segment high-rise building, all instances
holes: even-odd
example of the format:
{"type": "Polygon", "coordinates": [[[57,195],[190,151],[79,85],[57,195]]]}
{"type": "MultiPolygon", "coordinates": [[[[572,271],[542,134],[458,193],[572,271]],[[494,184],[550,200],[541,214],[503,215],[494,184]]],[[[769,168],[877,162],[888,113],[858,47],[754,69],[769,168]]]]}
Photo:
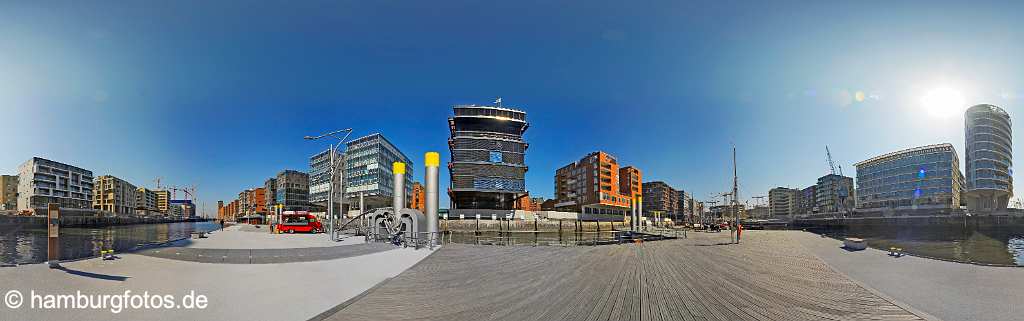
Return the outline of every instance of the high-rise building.
{"type": "Polygon", "coordinates": [[[836,174],[829,174],[818,178],[815,190],[815,204],[818,213],[829,213],[852,210],[855,204],[854,185],[854,181],[852,177],[838,175],[836,174]]]}
{"type": "Polygon", "coordinates": [[[643,208],[645,213],[650,213],[654,211],[658,211],[665,217],[674,219],[680,214],[680,193],[665,182],[660,181],[642,182],[643,208]]]}
{"type": "Polygon", "coordinates": [[[857,171],[857,186],[856,193],[858,209],[865,210],[899,209],[950,208],[959,208],[963,180],[956,151],[951,144],[939,144],[913,148],[884,154],[855,164],[857,171]]]}
{"type": "Polygon", "coordinates": [[[18,193],[18,210],[45,208],[48,203],[54,203],[63,208],[87,209],[92,208],[93,184],[93,175],[91,171],[74,166],[37,157],[33,157],[19,166],[18,193]]]}
{"type": "Polygon", "coordinates": [[[220,199],[217,203],[217,219],[220,220],[224,220],[225,218],[225,209],[226,209],[223,201],[220,199]]]}
{"type": "MultiPolygon", "coordinates": [[[[406,155],[380,133],[375,133],[349,141],[345,155],[345,187],[346,207],[357,208],[362,193],[365,210],[392,206],[394,181],[393,171],[393,162],[402,162],[406,164],[406,171],[404,178],[405,197],[411,197],[413,186],[414,165],[406,155]]],[[[405,200],[402,204],[408,204],[409,200],[405,200]]]]}
{"type": "Polygon", "coordinates": [[[103,175],[96,178],[93,193],[93,208],[97,210],[126,215],[135,213],[137,187],[134,185],[122,179],[109,175],[103,175]]]}
{"type": "Polygon", "coordinates": [[[798,212],[800,205],[800,197],[801,190],[783,187],[777,187],[769,190],[769,216],[777,217],[790,216],[798,212]]]}
{"type": "Polygon", "coordinates": [[[136,189],[136,214],[143,215],[150,215],[159,212],[158,203],[158,197],[156,191],[142,187],[136,189]]]}
{"type": "Polygon", "coordinates": [[[968,109],[965,114],[966,156],[966,171],[965,198],[968,209],[972,211],[987,211],[1005,209],[1013,193],[1012,164],[1012,124],[1008,113],[1001,108],[996,106],[983,104],[974,106],[968,109]]]}
{"type": "Polygon", "coordinates": [[[309,175],[303,172],[292,170],[284,170],[277,175],[276,180],[276,198],[278,204],[282,204],[285,211],[308,211],[310,207],[309,198],[309,175]]]}
{"type": "Polygon", "coordinates": [[[0,210],[17,210],[17,199],[18,181],[19,177],[16,175],[0,175],[0,210]]]}
{"type": "MultiPolygon", "coordinates": [[[[611,155],[600,151],[589,153],[578,161],[567,165],[557,170],[555,174],[555,196],[557,200],[555,207],[560,210],[579,212],[583,214],[627,216],[631,211],[633,191],[621,191],[620,170],[617,160],[611,155]]],[[[635,175],[639,185],[639,170],[632,168],[629,175],[635,175]]],[[[632,187],[632,182],[626,185],[632,187]]]]}
{"type": "Polygon", "coordinates": [[[410,196],[409,208],[416,209],[422,212],[425,212],[425,189],[423,185],[418,182],[413,182],[412,193],[410,196]]]}
{"type": "Polygon", "coordinates": [[[526,112],[498,106],[458,105],[453,107],[454,115],[449,120],[450,135],[449,144],[452,159],[449,165],[451,186],[449,192],[453,210],[470,209],[514,210],[518,199],[527,195],[525,180],[526,166],[524,160],[528,145],[522,137],[529,125],[526,121],[526,112]]]}

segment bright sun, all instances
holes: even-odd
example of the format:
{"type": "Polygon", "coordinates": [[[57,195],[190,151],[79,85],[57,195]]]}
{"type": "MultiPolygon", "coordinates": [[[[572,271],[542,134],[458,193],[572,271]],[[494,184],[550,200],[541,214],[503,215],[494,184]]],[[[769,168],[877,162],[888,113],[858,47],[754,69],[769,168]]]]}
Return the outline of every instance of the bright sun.
{"type": "Polygon", "coordinates": [[[958,91],[954,89],[944,87],[934,89],[928,92],[920,99],[923,106],[931,116],[946,118],[958,115],[964,111],[966,102],[962,94],[958,91]]]}

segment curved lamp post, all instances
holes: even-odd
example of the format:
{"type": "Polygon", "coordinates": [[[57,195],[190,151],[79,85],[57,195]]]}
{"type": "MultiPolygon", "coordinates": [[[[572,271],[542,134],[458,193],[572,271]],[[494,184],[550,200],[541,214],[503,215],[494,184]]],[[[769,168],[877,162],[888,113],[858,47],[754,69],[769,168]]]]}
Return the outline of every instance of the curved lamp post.
{"type": "MultiPolygon", "coordinates": [[[[348,128],[330,132],[316,136],[305,136],[304,140],[316,140],[328,137],[334,138],[338,140],[337,144],[332,143],[329,148],[330,162],[330,177],[328,203],[328,221],[329,237],[331,241],[337,241],[337,235],[334,227],[335,215],[334,211],[335,195],[334,186],[335,178],[338,174],[338,162],[343,162],[346,157],[340,157],[340,159],[336,159],[336,155],[339,149],[345,142],[352,132],[352,128],[348,128]],[[346,134],[341,137],[338,136],[342,133],[346,134]]],[[[342,204],[344,204],[344,172],[342,171],[340,178],[340,182],[342,191],[342,204]]]]}

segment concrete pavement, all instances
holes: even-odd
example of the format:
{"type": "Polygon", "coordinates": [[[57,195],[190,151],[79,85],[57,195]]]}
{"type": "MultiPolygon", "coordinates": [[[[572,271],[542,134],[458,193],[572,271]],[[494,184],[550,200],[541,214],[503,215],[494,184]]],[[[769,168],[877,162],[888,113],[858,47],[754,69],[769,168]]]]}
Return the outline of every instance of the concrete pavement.
{"type": "Polygon", "coordinates": [[[1024,320],[1024,267],[992,267],[942,261],[909,256],[895,258],[888,256],[886,252],[874,249],[852,252],[840,248],[843,242],[807,232],[785,231],[766,231],[766,233],[784,233],[838,271],[886,295],[897,299],[923,312],[948,321],[958,320],[969,321],[1001,321],[1024,320]]]}

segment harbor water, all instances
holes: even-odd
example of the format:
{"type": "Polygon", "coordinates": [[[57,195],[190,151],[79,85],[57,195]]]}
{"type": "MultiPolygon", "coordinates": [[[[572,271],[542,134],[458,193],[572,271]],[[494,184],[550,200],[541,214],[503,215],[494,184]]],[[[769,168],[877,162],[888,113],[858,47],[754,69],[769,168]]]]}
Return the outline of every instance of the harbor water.
{"type": "MultiPolygon", "coordinates": [[[[194,231],[209,231],[217,229],[221,226],[212,222],[180,222],[176,223],[124,225],[95,228],[60,228],[60,236],[61,260],[79,259],[98,256],[100,251],[110,249],[121,252],[147,245],[156,244],[189,237],[194,231]]],[[[47,257],[47,233],[45,226],[11,225],[0,226],[0,264],[25,264],[45,262],[47,257]]]]}

